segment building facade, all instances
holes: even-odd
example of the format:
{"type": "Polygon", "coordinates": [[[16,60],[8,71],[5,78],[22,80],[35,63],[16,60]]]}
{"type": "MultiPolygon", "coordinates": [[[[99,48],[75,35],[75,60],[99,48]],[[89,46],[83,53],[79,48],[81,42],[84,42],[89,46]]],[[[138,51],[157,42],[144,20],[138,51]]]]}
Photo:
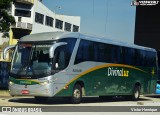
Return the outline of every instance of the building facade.
{"type": "MultiPolygon", "coordinates": [[[[14,0],[13,4],[12,2],[12,7],[11,12],[12,16],[14,16],[16,22],[13,26],[12,24],[9,34],[10,36],[9,41],[9,45],[15,45],[20,38],[26,35],[31,34],[45,32],[60,31],[75,32],[79,32],[80,30],[80,17],[78,16],[72,16],[57,14],[54,12],[50,10],[44,5],[42,4],[42,0],[14,0]]],[[[2,50],[1,51],[0,60],[2,60],[2,50]]],[[[0,44],[2,46],[4,42],[3,40],[0,44]]],[[[0,48],[2,49],[4,48],[0,48]]],[[[56,12],[56,9],[55,10],[56,12]]]]}

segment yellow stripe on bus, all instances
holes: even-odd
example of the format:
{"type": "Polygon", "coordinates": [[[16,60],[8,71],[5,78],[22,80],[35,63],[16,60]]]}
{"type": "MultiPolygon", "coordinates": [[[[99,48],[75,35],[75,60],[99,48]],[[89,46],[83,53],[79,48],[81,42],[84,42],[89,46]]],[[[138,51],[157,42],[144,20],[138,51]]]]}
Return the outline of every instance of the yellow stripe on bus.
{"type": "MultiPolygon", "coordinates": [[[[75,77],[68,83],[63,87],[65,87],[69,85],[77,79],[88,73],[93,71],[99,69],[107,67],[124,67],[133,69],[138,70],[142,72],[147,73],[147,72],[143,70],[133,66],[121,64],[102,64],[104,65],[100,65],[87,70],[81,73],[75,77]]],[[[56,93],[58,93],[64,89],[61,89],[61,90],[56,93]]]]}

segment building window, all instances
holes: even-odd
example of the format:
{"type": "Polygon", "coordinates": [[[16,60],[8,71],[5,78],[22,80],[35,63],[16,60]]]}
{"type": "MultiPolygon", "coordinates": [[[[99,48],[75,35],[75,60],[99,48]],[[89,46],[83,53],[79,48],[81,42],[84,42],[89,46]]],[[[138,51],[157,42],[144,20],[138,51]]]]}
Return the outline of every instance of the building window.
{"type": "Polygon", "coordinates": [[[79,26],[73,25],[73,32],[78,32],[79,30],[79,26]]]}
{"type": "Polygon", "coordinates": [[[46,16],[46,20],[45,24],[49,26],[53,27],[53,18],[48,16],[46,16]]]}
{"type": "Polygon", "coordinates": [[[65,31],[71,31],[71,24],[66,22],[65,23],[65,31]]]}
{"type": "Polygon", "coordinates": [[[31,11],[23,10],[15,9],[15,16],[30,17],[31,17],[31,11]]]}
{"type": "Polygon", "coordinates": [[[55,27],[59,29],[62,29],[63,27],[63,21],[56,19],[56,23],[55,27]]]}
{"type": "Polygon", "coordinates": [[[33,5],[29,4],[22,3],[18,2],[20,3],[16,2],[14,2],[16,8],[27,9],[31,9],[33,5]]]}
{"type": "Polygon", "coordinates": [[[18,17],[18,22],[21,22],[22,18],[23,17],[18,17]]]}
{"type": "Polygon", "coordinates": [[[36,12],[35,15],[35,22],[43,24],[44,20],[44,15],[36,12]]]}

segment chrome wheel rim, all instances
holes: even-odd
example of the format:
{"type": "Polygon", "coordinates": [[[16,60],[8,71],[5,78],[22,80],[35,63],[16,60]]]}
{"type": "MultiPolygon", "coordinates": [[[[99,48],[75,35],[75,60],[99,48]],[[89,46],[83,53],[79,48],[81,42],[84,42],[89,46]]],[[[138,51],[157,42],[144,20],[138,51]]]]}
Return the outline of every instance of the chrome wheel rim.
{"type": "Polygon", "coordinates": [[[137,99],[139,95],[139,93],[137,89],[135,92],[135,98],[137,99]]]}
{"type": "Polygon", "coordinates": [[[74,92],[74,97],[76,98],[80,98],[81,94],[79,90],[77,89],[75,89],[74,92]]]}

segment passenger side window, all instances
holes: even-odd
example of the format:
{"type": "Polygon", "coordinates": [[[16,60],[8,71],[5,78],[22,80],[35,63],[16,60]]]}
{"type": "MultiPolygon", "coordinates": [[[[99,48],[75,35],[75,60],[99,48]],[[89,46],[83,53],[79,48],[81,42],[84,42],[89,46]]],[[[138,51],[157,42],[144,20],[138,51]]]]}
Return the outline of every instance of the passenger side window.
{"type": "Polygon", "coordinates": [[[75,64],[76,64],[86,61],[104,62],[109,63],[120,63],[121,61],[121,47],[117,47],[113,45],[109,44],[102,43],[98,42],[83,40],[81,40],[78,48],[77,54],[75,60],[75,64]]]}
{"type": "Polygon", "coordinates": [[[79,45],[79,46],[76,57],[75,62],[75,64],[77,64],[81,62],[88,61],[93,61],[94,59],[94,48],[93,50],[94,46],[93,47],[94,44],[92,42],[84,40],[82,40],[79,45]]]}

